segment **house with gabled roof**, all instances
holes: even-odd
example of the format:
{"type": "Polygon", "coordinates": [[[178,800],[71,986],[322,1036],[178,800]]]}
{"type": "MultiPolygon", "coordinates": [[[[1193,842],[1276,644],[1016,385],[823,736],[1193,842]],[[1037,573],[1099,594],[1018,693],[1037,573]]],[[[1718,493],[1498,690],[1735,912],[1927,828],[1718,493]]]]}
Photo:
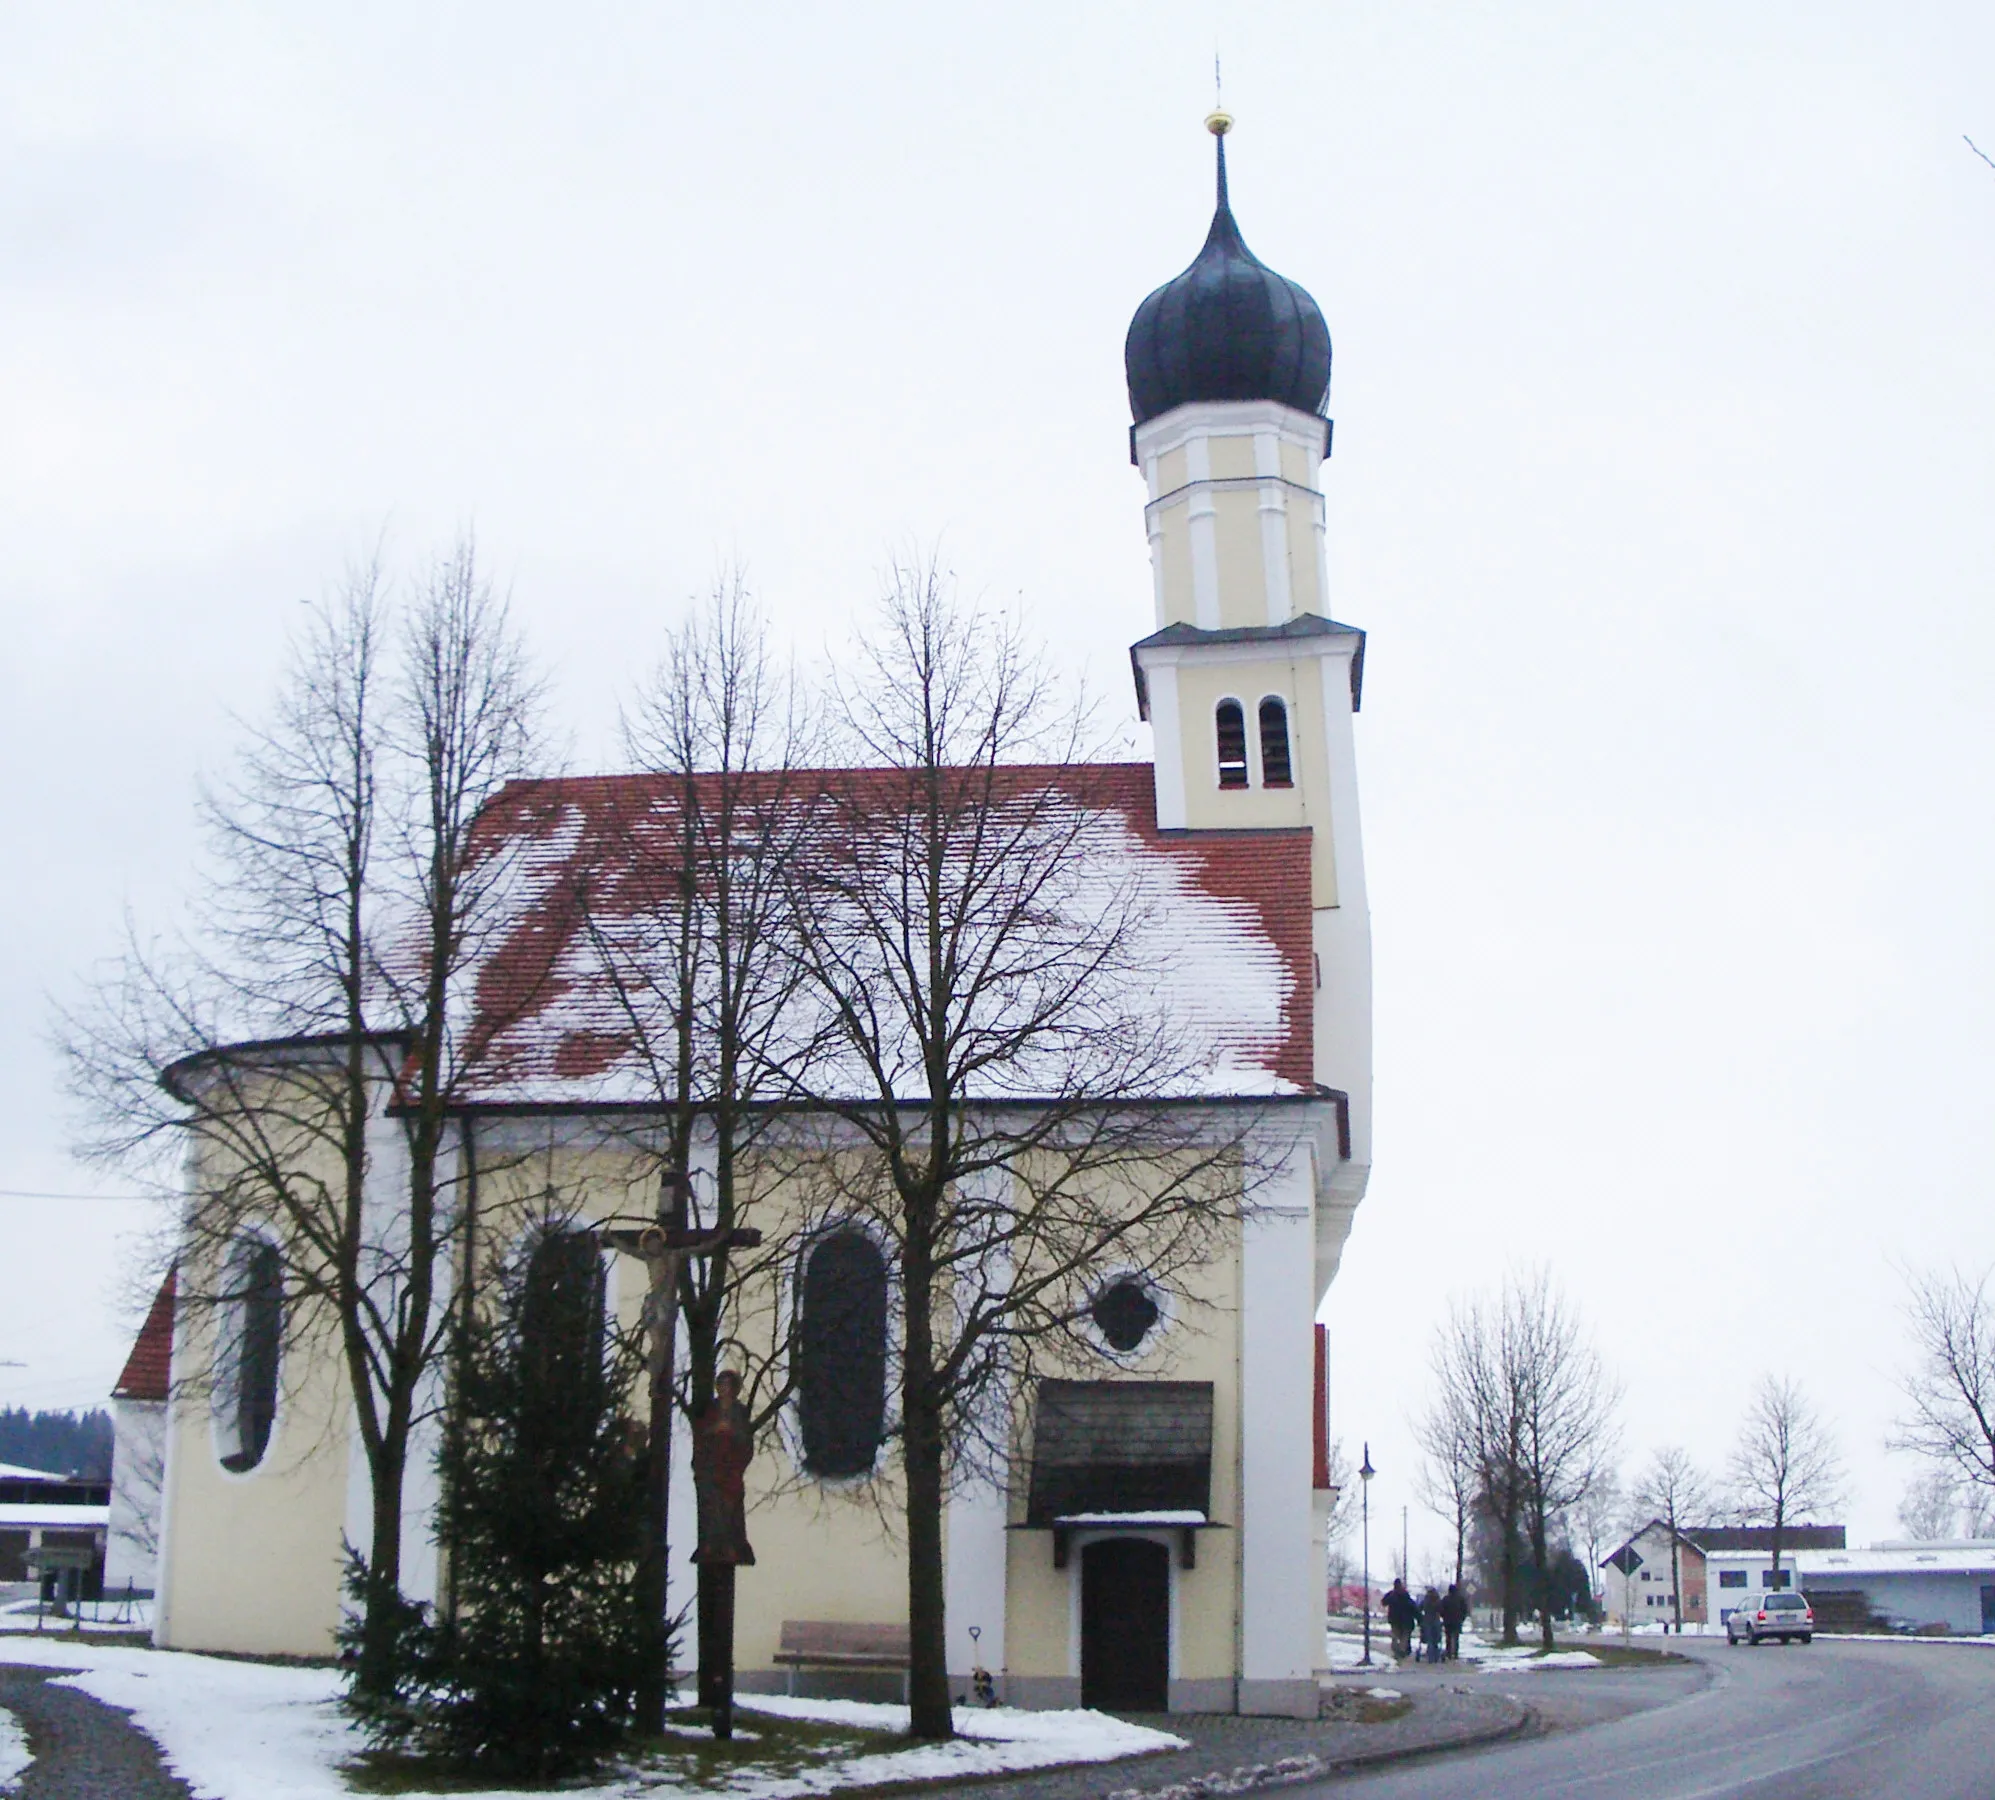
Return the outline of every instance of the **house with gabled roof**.
{"type": "Polygon", "coordinates": [[[112,1392],[114,1446],[105,1572],[106,1590],[150,1596],[156,1585],[162,1509],[167,1404],[169,1400],[176,1289],[176,1275],[170,1269],[159,1287],[112,1392]]]}
{"type": "MultiPolygon", "coordinates": [[[[1087,1364],[1025,1396],[1009,1468],[961,1484],[945,1513],[949,1670],[965,1688],[980,1666],[1013,1703],[1316,1715],[1325,1608],[1324,1361],[1315,1329],[1371,1165],[1370,939],[1354,754],[1366,637],[1332,617],[1323,468],[1331,450],[1329,333],[1314,298],[1249,252],[1229,203],[1223,114],[1214,114],[1218,201],[1200,254],[1138,307],[1124,351],[1152,583],[1149,626],[1130,653],[1152,761],[1004,769],[1020,799],[1069,819],[1071,891],[1137,892],[1127,996],[1171,1022],[1191,1053],[1155,1100],[1219,1138],[1246,1129],[1258,1185],[1216,1255],[1162,1282],[1139,1268],[1100,1267],[1085,1298],[1087,1364]]],[[[577,1195],[588,1218],[627,1214],[653,1166],[631,1151],[658,1111],[658,1090],[616,961],[644,957],[654,875],[669,864],[686,782],[635,774],[517,782],[479,824],[485,849],[506,867],[504,917],[485,933],[468,988],[470,1060],[455,1091],[455,1157],[480,1243],[509,1231],[535,1180],[577,1195]]],[[[340,1612],[340,1542],[366,1542],[366,1496],[336,1357],[279,1368],[278,1290],[260,1279],[248,1244],[232,1344],[174,1346],[228,1373],[221,1392],[171,1400],[157,1639],[187,1648],[324,1654],[340,1612]]],[[[839,1356],[841,1383],[798,1369],[796,1405],[751,1472],[748,1522],[758,1558],[737,1589],[736,1664],[743,1687],[864,1686],[866,1674],[801,1666],[797,1646],[845,1630],[878,1645],[906,1589],[904,1552],[876,1506],[848,1503],[856,1486],[895,1480],[882,1419],[894,1333],[892,1250],[854,1222],[805,1214],[798,1199],[791,1259],[772,1263],[758,1318],[797,1320],[795,1357],[839,1356]],[[814,1330],[816,1297],[836,1290],[848,1304],[814,1330]]],[[[403,1585],[419,1601],[444,1597],[449,1573],[429,1536],[435,1485],[418,1472],[407,1498],[403,1585]]],[[[1011,1069],[972,1105],[1030,1106],[1061,1079],[1054,1059],[1011,1069]]],[[[788,779],[835,796],[893,786],[893,772],[837,769],[788,779]]],[[[629,1322],[643,1304],[643,1273],[627,1258],[608,1263],[609,1303],[629,1322]]],[[[693,1511],[683,1452],[674,1473],[674,1517],[693,1511]]],[[[382,1132],[383,1206],[392,1226],[392,1134],[382,1132]]],[[[690,1600],[689,1571],[674,1551],[673,1604],[690,1600]]],[[[284,1047],[292,1058],[339,1055],[331,1041],[284,1047]]]]}

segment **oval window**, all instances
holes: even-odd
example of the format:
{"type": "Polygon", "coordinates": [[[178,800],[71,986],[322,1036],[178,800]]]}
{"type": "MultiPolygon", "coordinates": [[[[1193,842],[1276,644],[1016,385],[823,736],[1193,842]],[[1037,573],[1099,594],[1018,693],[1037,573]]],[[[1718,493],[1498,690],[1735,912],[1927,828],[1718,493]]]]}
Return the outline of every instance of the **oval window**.
{"type": "Polygon", "coordinates": [[[257,1467],[267,1451],[275,1419],[282,1327],[282,1269],[278,1249],[262,1238],[241,1239],[230,1256],[222,1319],[223,1359],[216,1399],[224,1468],[239,1474],[257,1467]]]}
{"type": "Polygon", "coordinates": [[[819,1478],[850,1478],[871,1472],[885,1431],[888,1288],[886,1260],[873,1240],[861,1231],[843,1228],[820,1239],[807,1252],[801,1282],[797,1344],[797,1386],[804,1469],[819,1478]]]}

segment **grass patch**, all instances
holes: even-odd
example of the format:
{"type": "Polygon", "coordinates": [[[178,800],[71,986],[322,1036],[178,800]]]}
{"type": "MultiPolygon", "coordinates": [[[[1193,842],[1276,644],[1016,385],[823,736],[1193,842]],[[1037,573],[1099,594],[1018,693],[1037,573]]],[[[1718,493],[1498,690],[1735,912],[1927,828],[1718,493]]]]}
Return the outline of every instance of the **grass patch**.
{"type": "Polygon", "coordinates": [[[1386,1698],[1352,1688],[1335,1688],[1324,1699],[1321,1717],[1339,1723],[1370,1725],[1389,1723],[1405,1716],[1412,1710],[1413,1702],[1409,1697],[1386,1698]]]}
{"type": "MultiPolygon", "coordinates": [[[[907,1749],[910,1741],[900,1733],[736,1711],[734,1739],[722,1743],[710,1738],[700,1709],[683,1707],[668,1714],[668,1732],[635,1741],[596,1776],[709,1785],[733,1774],[748,1773],[777,1777],[800,1775],[832,1763],[907,1749]]],[[[405,1753],[366,1752],[344,1768],[353,1789],[368,1794],[456,1793],[473,1794],[497,1788],[528,1788],[534,1784],[468,1773],[434,1759],[405,1753]]],[[[543,1784],[550,1792],[573,1786],[572,1781],[543,1784]]]]}
{"type": "Polygon", "coordinates": [[[1579,1648],[1594,1656],[1604,1668],[1653,1668],[1685,1665],[1691,1660],[1679,1652],[1642,1647],[1588,1643],[1564,1648],[1579,1648]]]}

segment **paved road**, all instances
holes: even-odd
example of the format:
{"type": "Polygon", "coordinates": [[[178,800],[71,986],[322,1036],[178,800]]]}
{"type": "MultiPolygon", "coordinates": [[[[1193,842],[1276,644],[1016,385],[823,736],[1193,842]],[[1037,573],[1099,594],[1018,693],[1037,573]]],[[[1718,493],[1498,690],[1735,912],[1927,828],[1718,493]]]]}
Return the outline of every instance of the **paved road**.
{"type": "MultiPolygon", "coordinates": [[[[1730,1650],[1722,1642],[1691,1639],[1674,1646],[1706,1662],[1716,1679],[1702,1690],[1663,1708],[1518,1743],[1290,1791],[1333,1800],[1471,1800],[1527,1795],[1533,1800],[1872,1800],[1988,1800],[1995,1795],[1995,1649],[1941,1645],[1831,1643],[1730,1650]]],[[[1573,1686],[1597,1676],[1555,1677],[1544,1675],[1474,1677],[1475,1684],[1530,1697],[1533,1681],[1573,1686]]]]}

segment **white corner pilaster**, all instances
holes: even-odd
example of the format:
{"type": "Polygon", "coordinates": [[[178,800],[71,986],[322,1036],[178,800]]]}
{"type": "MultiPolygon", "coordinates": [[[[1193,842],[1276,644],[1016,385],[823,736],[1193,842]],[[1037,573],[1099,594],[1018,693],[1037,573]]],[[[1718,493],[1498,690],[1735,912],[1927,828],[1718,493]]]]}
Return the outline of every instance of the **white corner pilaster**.
{"type": "Polygon", "coordinates": [[[1209,439],[1203,433],[1191,436],[1186,443],[1188,499],[1187,524],[1191,566],[1195,622],[1200,629],[1218,629],[1221,624],[1219,573],[1216,530],[1216,508],[1211,484],[1209,439]]]}
{"type": "MultiPolygon", "coordinates": [[[[979,1664],[997,1676],[1006,1668],[1007,1552],[1008,1507],[1003,1471],[969,1471],[948,1496],[944,1524],[946,1661],[952,1681],[966,1680],[979,1664]]],[[[990,1442],[1007,1432],[1011,1413],[1009,1384],[1001,1383],[982,1399],[986,1411],[980,1435],[990,1442]]],[[[1000,1169],[972,1178],[984,1200],[995,1206],[1007,1202],[1011,1175],[1000,1169]]],[[[998,1264],[1009,1265],[1009,1257],[994,1256],[982,1273],[996,1279],[998,1264]]],[[[980,1278],[970,1271],[971,1286],[980,1278]]]]}
{"type": "Polygon", "coordinates": [[[1287,491],[1281,477],[1279,436],[1272,430],[1260,430],[1253,437],[1256,474],[1259,480],[1258,506],[1264,574],[1266,621],[1271,627],[1286,623],[1294,612],[1287,529],[1287,491]]]}
{"type": "Polygon", "coordinates": [[[1313,1338],[1312,1153],[1302,1133],[1270,1134],[1254,1147],[1259,1173],[1251,1217],[1243,1227],[1240,1395],[1241,1711],[1315,1716],[1314,1671],[1320,1655],[1324,1596],[1313,1580],[1313,1338]]]}
{"type": "Polygon", "coordinates": [[[1148,665],[1145,670],[1153,739],[1157,818],[1159,829],[1184,829],[1187,821],[1184,765],[1185,761],[1176,667],[1168,662],[1148,665]]]}

